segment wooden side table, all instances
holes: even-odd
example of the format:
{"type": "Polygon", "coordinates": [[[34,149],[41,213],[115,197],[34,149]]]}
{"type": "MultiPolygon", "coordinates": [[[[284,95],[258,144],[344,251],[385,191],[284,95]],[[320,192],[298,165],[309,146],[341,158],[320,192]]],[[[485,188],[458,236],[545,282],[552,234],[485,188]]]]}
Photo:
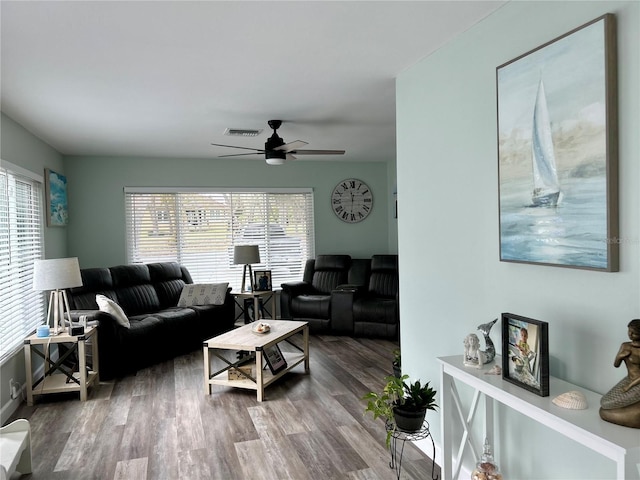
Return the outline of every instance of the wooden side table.
{"type": "Polygon", "coordinates": [[[69,335],[66,328],[62,334],[47,337],[38,337],[34,334],[26,338],[24,342],[24,348],[26,373],[27,405],[33,406],[33,396],[53,393],[70,392],[80,392],[80,401],[87,401],[87,387],[99,382],[98,345],[98,331],[96,326],[87,326],[84,334],[75,336],[69,335]],[[45,375],[34,382],[33,378],[32,363],[33,353],[45,360],[45,375]],[[49,348],[52,344],[71,344],[68,351],[55,361],[51,360],[49,353],[49,348]],[[74,372],[62,363],[74,352],[77,352],[78,360],[78,372],[74,372]],[[91,338],[92,356],[92,370],[87,370],[86,361],[86,342],[91,338]]]}
{"type": "Polygon", "coordinates": [[[255,321],[260,319],[260,307],[261,299],[264,310],[270,315],[271,319],[277,319],[277,290],[268,290],[266,291],[253,291],[238,293],[232,293],[236,304],[240,309],[240,313],[236,318],[236,322],[245,312],[244,303],[238,300],[253,299],[254,322],[255,321]],[[271,300],[272,302],[272,306],[273,314],[266,309],[266,304],[271,300]]]}

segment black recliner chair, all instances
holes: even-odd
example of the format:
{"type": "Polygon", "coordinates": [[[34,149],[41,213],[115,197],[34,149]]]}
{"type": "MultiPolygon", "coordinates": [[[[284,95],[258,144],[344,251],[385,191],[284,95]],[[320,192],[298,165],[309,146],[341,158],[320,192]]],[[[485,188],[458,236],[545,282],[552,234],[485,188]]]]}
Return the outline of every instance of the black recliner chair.
{"type": "Polygon", "coordinates": [[[354,291],[352,309],[354,336],[370,336],[396,338],[399,332],[399,315],[398,294],[399,288],[398,255],[373,255],[371,261],[371,271],[369,277],[369,281],[366,291],[354,291]]]}
{"type": "Polygon", "coordinates": [[[295,320],[307,321],[312,332],[316,333],[329,332],[331,320],[331,294],[338,286],[348,284],[351,259],[350,255],[318,255],[315,259],[307,260],[303,281],[286,283],[282,284],[281,313],[282,318],[287,318],[295,320]]]}

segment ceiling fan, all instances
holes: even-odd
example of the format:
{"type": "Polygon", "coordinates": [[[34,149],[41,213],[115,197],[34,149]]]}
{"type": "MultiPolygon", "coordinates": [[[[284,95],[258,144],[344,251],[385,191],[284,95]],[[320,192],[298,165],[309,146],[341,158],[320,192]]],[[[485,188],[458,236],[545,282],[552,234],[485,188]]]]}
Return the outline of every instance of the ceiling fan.
{"type": "Polygon", "coordinates": [[[289,143],[285,143],[283,139],[277,135],[277,129],[282,125],[282,120],[268,120],[269,127],[273,129],[273,133],[265,143],[265,149],[260,149],[211,143],[211,145],[248,150],[254,150],[250,153],[246,153],[223,155],[218,158],[249,155],[265,154],[266,162],[270,165],[282,165],[288,160],[295,160],[297,155],[341,155],[345,153],[345,150],[298,150],[309,143],[299,140],[289,143]]]}

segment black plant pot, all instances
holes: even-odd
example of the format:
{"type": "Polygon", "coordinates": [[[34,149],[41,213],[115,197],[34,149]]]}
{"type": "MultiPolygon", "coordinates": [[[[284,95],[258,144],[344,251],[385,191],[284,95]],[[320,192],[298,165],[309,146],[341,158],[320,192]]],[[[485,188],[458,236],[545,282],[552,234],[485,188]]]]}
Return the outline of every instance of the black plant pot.
{"type": "Polygon", "coordinates": [[[407,432],[415,432],[421,430],[426,414],[426,408],[416,410],[403,408],[401,405],[393,408],[395,422],[398,429],[407,432]]]}

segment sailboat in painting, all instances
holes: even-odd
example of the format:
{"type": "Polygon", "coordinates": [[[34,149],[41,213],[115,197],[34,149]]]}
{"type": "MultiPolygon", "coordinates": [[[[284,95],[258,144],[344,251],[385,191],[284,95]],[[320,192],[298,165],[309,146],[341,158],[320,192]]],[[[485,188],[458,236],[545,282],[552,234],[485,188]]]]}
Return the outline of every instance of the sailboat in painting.
{"type": "Polygon", "coordinates": [[[533,181],[532,204],[537,207],[556,207],[561,200],[561,193],[557,175],[554,150],[549,116],[542,77],[539,82],[535,105],[533,119],[532,142],[533,181]]]}

